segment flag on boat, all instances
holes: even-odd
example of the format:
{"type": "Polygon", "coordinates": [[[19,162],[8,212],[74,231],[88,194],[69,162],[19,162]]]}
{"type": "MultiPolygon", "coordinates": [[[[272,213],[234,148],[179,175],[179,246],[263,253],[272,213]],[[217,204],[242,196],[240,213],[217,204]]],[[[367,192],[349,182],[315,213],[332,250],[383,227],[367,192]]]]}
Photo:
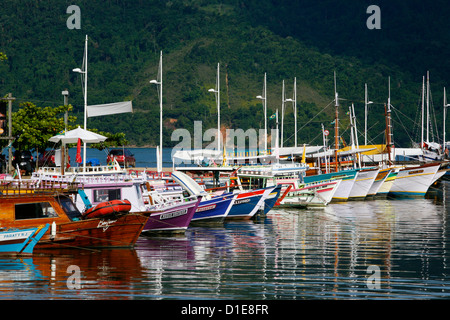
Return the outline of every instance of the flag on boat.
{"type": "Polygon", "coordinates": [[[132,101],[127,101],[123,102],[97,105],[87,106],[87,117],[91,117],[116,114],[132,112],[132,101]]]}

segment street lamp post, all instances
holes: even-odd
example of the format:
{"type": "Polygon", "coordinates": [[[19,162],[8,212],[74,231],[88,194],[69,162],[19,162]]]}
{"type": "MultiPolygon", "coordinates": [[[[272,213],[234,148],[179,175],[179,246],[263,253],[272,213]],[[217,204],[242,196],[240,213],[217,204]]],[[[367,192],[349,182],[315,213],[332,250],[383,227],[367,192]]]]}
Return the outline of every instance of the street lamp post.
{"type": "MultiPolygon", "coordinates": [[[[62,159],[61,172],[63,175],[65,170],[66,164],[66,147],[63,143],[62,145],[62,159]]],[[[64,106],[67,107],[68,103],[68,99],[69,93],[67,89],[61,92],[64,98],[64,106]]],[[[66,109],[64,117],[65,128],[65,132],[67,132],[68,118],[68,113],[67,109],[66,109]]]]}
{"type": "Polygon", "coordinates": [[[368,105],[373,104],[373,102],[372,101],[368,101],[368,97],[367,84],[365,84],[365,145],[367,145],[367,125],[368,109],[368,105]]]}
{"type": "MultiPolygon", "coordinates": [[[[73,69],[73,72],[84,74],[84,129],[87,130],[87,90],[88,68],[88,37],[86,34],[85,41],[84,63],[84,71],[79,68],[77,68],[73,69]]],[[[86,165],[86,142],[83,142],[83,171],[85,171],[86,165]]]]}
{"type": "Polygon", "coordinates": [[[220,143],[221,139],[220,124],[220,65],[218,62],[217,68],[217,72],[216,89],[209,89],[208,92],[212,92],[216,94],[217,105],[218,115],[218,148],[219,152],[221,150],[220,143]]]}
{"type": "Polygon", "coordinates": [[[255,98],[263,100],[264,110],[264,137],[264,151],[267,152],[267,108],[267,86],[266,81],[267,77],[265,72],[264,79],[263,96],[259,95],[255,98]]]}
{"type": "Polygon", "coordinates": [[[163,132],[162,134],[163,128],[163,112],[162,99],[163,87],[162,66],[162,50],[160,53],[160,59],[158,76],[159,80],[151,80],[150,83],[154,84],[159,85],[159,89],[160,109],[160,140],[159,149],[157,153],[157,170],[158,172],[162,172],[162,150],[163,146],[162,142],[163,132]]]}

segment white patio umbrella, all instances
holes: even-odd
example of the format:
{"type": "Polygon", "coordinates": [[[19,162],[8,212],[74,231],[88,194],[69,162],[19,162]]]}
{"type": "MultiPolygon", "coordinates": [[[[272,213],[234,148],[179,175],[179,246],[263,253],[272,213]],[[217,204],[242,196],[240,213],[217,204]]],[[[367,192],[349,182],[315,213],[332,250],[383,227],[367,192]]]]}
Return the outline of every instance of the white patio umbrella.
{"type": "Polygon", "coordinates": [[[60,140],[63,144],[72,143],[77,143],[79,138],[86,143],[98,143],[106,140],[107,137],[94,133],[94,132],[83,129],[79,126],[77,128],[69,131],[62,134],[57,135],[50,138],[49,141],[54,142],[60,142],[60,140]]]}
{"type": "MultiPolygon", "coordinates": [[[[68,143],[77,143],[79,138],[85,143],[97,143],[105,141],[107,137],[94,133],[94,132],[83,129],[78,125],[78,128],[69,131],[62,134],[57,135],[50,138],[49,141],[54,142],[61,142],[63,146],[68,143]]],[[[87,167],[86,166],[86,160],[84,156],[83,163],[83,168],[87,167]]],[[[61,166],[62,170],[60,171],[64,172],[64,166],[61,166]]]]}

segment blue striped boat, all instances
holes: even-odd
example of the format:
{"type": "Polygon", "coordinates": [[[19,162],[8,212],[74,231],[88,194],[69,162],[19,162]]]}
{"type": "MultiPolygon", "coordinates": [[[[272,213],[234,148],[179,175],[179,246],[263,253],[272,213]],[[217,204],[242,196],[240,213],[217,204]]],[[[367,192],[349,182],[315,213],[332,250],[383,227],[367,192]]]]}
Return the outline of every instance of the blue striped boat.
{"type": "Polygon", "coordinates": [[[191,220],[192,223],[199,222],[223,222],[231,209],[236,198],[238,194],[228,193],[223,195],[217,196],[210,199],[206,199],[201,201],[198,206],[191,220]]]}
{"type": "Polygon", "coordinates": [[[28,254],[32,254],[35,246],[42,237],[47,231],[49,227],[49,224],[33,228],[17,229],[12,229],[0,232],[0,254],[5,254],[9,255],[12,254],[21,255],[28,254]]]}

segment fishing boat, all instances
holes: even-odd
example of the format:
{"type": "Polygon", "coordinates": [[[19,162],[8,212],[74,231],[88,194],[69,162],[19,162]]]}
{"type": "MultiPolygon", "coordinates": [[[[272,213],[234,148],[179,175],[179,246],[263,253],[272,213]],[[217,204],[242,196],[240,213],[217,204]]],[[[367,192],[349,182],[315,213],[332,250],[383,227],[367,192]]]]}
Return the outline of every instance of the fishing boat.
{"type": "Polygon", "coordinates": [[[71,190],[32,189],[29,193],[19,193],[15,194],[10,190],[0,195],[0,209],[2,213],[0,220],[0,225],[6,228],[33,228],[47,223],[51,226],[36,245],[35,249],[112,247],[132,247],[135,243],[148,219],[148,217],[139,214],[120,212],[104,217],[84,219],[81,213],[74,204],[71,197],[75,196],[75,191],[71,190]]]}
{"type": "Polygon", "coordinates": [[[354,169],[350,170],[342,170],[337,172],[333,172],[315,175],[307,176],[303,178],[304,183],[308,184],[319,183],[323,183],[332,181],[341,180],[341,182],[338,186],[332,198],[332,202],[343,201],[347,201],[350,195],[350,193],[357,178],[359,171],[360,170],[354,169]]]}
{"type": "Polygon", "coordinates": [[[333,180],[316,182],[306,183],[300,182],[305,178],[287,178],[277,179],[277,184],[281,184],[285,186],[289,185],[293,186],[288,192],[286,196],[282,199],[277,207],[315,208],[324,207],[330,203],[342,180],[333,180]]]}
{"type": "Polygon", "coordinates": [[[17,229],[4,230],[0,231],[0,255],[27,255],[32,254],[35,246],[46,232],[49,228],[49,224],[43,225],[31,228],[17,229]]]}
{"type": "Polygon", "coordinates": [[[389,196],[398,197],[424,197],[429,188],[435,180],[435,176],[440,168],[440,163],[431,163],[418,166],[404,168],[399,170],[395,180],[389,192],[389,196]]]}
{"type": "Polygon", "coordinates": [[[197,196],[202,198],[191,220],[193,223],[206,222],[212,222],[219,223],[224,221],[238,195],[230,192],[220,195],[214,196],[208,193],[193,179],[183,172],[177,171],[173,171],[171,177],[192,196],[197,196]]]}
{"type": "Polygon", "coordinates": [[[149,219],[142,232],[146,234],[153,233],[164,233],[168,232],[175,233],[180,233],[185,231],[188,227],[202,198],[201,196],[191,196],[187,197],[183,195],[183,193],[177,190],[173,191],[155,190],[156,189],[151,190],[150,183],[146,182],[149,190],[145,195],[149,199],[148,201],[150,206],[149,211],[149,219]]]}
{"type": "Polygon", "coordinates": [[[258,176],[264,176],[268,179],[267,185],[273,185],[273,180],[278,185],[282,185],[281,196],[274,207],[280,208],[284,207],[299,208],[324,207],[330,202],[340,183],[340,180],[335,180],[316,183],[317,182],[307,183],[303,182],[308,167],[302,159],[302,163],[275,164],[271,166],[257,166],[243,167],[238,171],[241,178],[245,177],[254,179],[258,176]]]}
{"type": "Polygon", "coordinates": [[[264,198],[264,205],[260,213],[261,216],[266,216],[271,209],[278,205],[282,201],[289,191],[292,186],[287,186],[280,184],[278,184],[276,178],[272,173],[264,174],[264,168],[263,171],[250,172],[248,171],[238,171],[237,176],[239,180],[243,190],[251,190],[270,187],[275,188],[269,191],[271,192],[264,198]]]}
{"type": "Polygon", "coordinates": [[[236,199],[227,216],[226,215],[226,220],[237,219],[249,219],[253,218],[256,213],[264,207],[264,201],[267,197],[276,187],[268,187],[261,189],[244,191],[240,191],[237,195],[236,199]]]}
{"type": "Polygon", "coordinates": [[[386,198],[388,195],[396,178],[398,174],[399,169],[393,167],[388,169],[390,169],[390,171],[385,180],[382,182],[380,187],[374,197],[377,198],[386,198]]]}
{"type": "Polygon", "coordinates": [[[379,169],[361,169],[358,173],[357,177],[348,197],[349,200],[356,200],[365,199],[369,192],[379,172],[379,169]]]}
{"type": "Polygon", "coordinates": [[[380,190],[383,184],[389,176],[392,170],[391,168],[386,168],[384,169],[380,169],[372,185],[369,190],[367,197],[373,197],[377,195],[377,194],[380,190]]]}
{"type": "Polygon", "coordinates": [[[193,215],[193,207],[197,205],[198,199],[196,196],[190,197],[186,197],[179,191],[172,193],[164,192],[164,190],[157,190],[154,183],[150,181],[124,179],[125,176],[79,176],[76,181],[83,186],[77,191],[80,195],[76,200],[76,205],[80,211],[89,211],[91,207],[97,207],[102,203],[112,202],[121,205],[125,201],[129,203],[127,209],[130,213],[141,214],[148,217],[148,220],[143,228],[143,232],[148,233],[153,232],[184,232],[188,227],[193,215]],[[147,198],[147,203],[143,200],[147,198]]]}

